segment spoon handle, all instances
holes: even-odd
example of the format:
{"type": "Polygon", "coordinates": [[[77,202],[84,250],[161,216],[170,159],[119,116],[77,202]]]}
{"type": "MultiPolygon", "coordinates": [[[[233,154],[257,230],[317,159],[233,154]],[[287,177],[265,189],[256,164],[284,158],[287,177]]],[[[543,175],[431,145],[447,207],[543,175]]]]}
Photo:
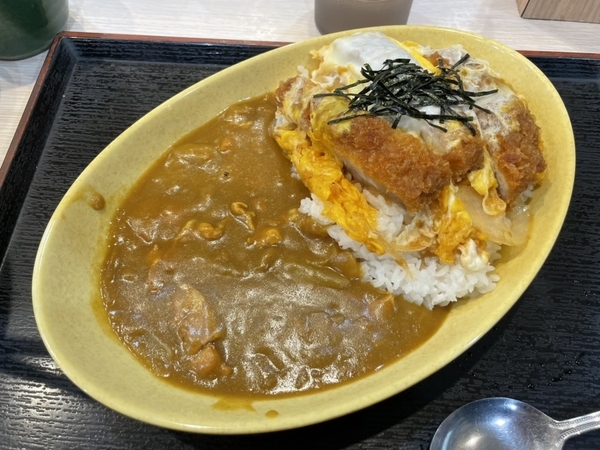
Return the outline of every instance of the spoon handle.
{"type": "Polygon", "coordinates": [[[560,437],[563,441],[580,434],[600,428],[600,411],[563,421],[557,421],[556,424],[560,430],[565,430],[561,433],[560,437]]]}

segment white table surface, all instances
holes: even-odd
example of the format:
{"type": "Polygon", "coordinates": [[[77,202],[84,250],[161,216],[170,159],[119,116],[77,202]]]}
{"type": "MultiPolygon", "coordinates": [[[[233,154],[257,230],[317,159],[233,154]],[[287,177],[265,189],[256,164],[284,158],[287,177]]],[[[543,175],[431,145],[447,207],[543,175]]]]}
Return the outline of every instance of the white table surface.
{"type": "MultiPolygon", "coordinates": [[[[302,40],[319,35],[313,19],[314,0],[69,0],[70,14],[65,30],[104,33],[132,34],[261,41],[290,42],[302,40]]],[[[408,24],[445,26],[474,32],[499,41],[518,50],[531,50],[588,53],[600,53],[600,24],[522,19],[518,13],[516,0],[414,0],[408,24]]],[[[0,163],[4,160],[9,147],[46,55],[45,53],[22,61],[0,61],[0,163]]]]}

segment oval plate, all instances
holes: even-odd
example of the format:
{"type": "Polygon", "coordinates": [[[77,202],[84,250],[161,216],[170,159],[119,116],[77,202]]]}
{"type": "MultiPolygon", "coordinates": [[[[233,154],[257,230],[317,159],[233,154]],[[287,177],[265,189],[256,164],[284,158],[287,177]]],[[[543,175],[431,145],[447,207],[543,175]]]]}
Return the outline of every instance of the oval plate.
{"type": "Polygon", "coordinates": [[[33,273],[33,307],[39,331],[52,357],[71,380],[91,397],[125,415],[159,426],[186,431],[219,434],[255,433],[293,428],[327,420],[368,406],[404,390],[440,369],[467,349],[485,333],[511,308],[534,278],[548,255],[558,235],[568,208],[574,181],[575,159],[574,139],[569,118],[561,99],[551,83],[538,68],[520,54],[495,41],[457,30],[415,26],[379,27],[378,29],[399,40],[409,40],[437,48],[461,43],[472,56],[485,59],[524,97],[541,128],[548,168],[545,180],[532,201],[534,217],[531,239],[524,248],[505,251],[496,268],[501,279],[494,291],[473,300],[462,300],[455,305],[441,328],[430,340],[402,359],[367,377],[326,391],[300,396],[235,404],[219,402],[218,398],[178,388],[157,378],[144,368],[115,337],[98,311],[99,270],[109,222],[130,187],[156,159],[180,138],[237,101],[275,90],[279,82],[295,75],[298,65],[313,67],[308,53],[349,32],[324,36],[280,48],[230,67],[190,87],[147,114],[111,143],[84,171],[69,190],[51,218],[40,245],[33,273]],[[106,199],[106,207],[98,212],[89,206],[89,197],[97,192],[106,199]]]}

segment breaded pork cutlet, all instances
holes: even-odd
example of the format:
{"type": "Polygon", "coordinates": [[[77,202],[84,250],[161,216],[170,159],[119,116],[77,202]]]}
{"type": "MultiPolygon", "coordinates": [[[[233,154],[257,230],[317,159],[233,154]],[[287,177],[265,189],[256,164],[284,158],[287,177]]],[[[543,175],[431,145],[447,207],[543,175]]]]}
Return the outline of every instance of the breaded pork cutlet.
{"type": "Polygon", "coordinates": [[[491,113],[477,113],[483,136],[487,142],[487,148],[492,160],[495,175],[498,182],[498,194],[507,204],[511,203],[536,180],[546,170],[546,164],[541,150],[539,130],[527,108],[516,96],[513,96],[503,104],[497,103],[485,105],[491,113]]]}
{"type": "Polygon", "coordinates": [[[368,116],[333,124],[327,122],[331,119],[335,119],[345,104],[344,100],[333,98],[319,98],[314,96],[321,88],[305,78],[295,77],[282,84],[275,94],[281,111],[285,110],[291,123],[307,133],[310,139],[319,141],[341,161],[354,178],[373,187],[393,200],[399,201],[411,212],[418,211],[438,198],[445,185],[462,180],[470,171],[479,169],[482,164],[485,144],[482,139],[460,124],[454,124],[447,132],[425,125],[424,138],[399,128],[393,128],[389,120],[380,117],[368,116]],[[284,109],[283,104],[294,105],[284,109]]]}
{"type": "Polygon", "coordinates": [[[469,171],[479,169],[482,163],[483,143],[479,138],[471,138],[470,133],[463,140],[459,139],[451,149],[443,149],[441,142],[447,141],[444,136],[436,138],[440,145],[439,150],[412,134],[398,129],[393,129],[387,120],[377,117],[361,117],[352,120],[348,130],[340,129],[334,125],[322,130],[328,135],[326,140],[333,143],[331,148],[335,155],[342,160],[346,169],[357,179],[374,187],[380,192],[394,199],[400,200],[408,210],[416,212],[438,198],[443,188],[451,182],[461,180],[469,171]]]}

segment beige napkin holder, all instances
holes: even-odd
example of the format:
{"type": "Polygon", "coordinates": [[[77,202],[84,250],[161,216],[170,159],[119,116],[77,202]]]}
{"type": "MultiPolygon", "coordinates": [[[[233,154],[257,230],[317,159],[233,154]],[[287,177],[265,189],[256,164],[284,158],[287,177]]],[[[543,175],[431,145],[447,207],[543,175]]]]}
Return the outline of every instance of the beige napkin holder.
{"type": "Polygon", "coordinates": [[[519,12],[523,18],[532,19],[539,19],[586,22],[600,23],[600,0],[516,0],[519,12]]]}

